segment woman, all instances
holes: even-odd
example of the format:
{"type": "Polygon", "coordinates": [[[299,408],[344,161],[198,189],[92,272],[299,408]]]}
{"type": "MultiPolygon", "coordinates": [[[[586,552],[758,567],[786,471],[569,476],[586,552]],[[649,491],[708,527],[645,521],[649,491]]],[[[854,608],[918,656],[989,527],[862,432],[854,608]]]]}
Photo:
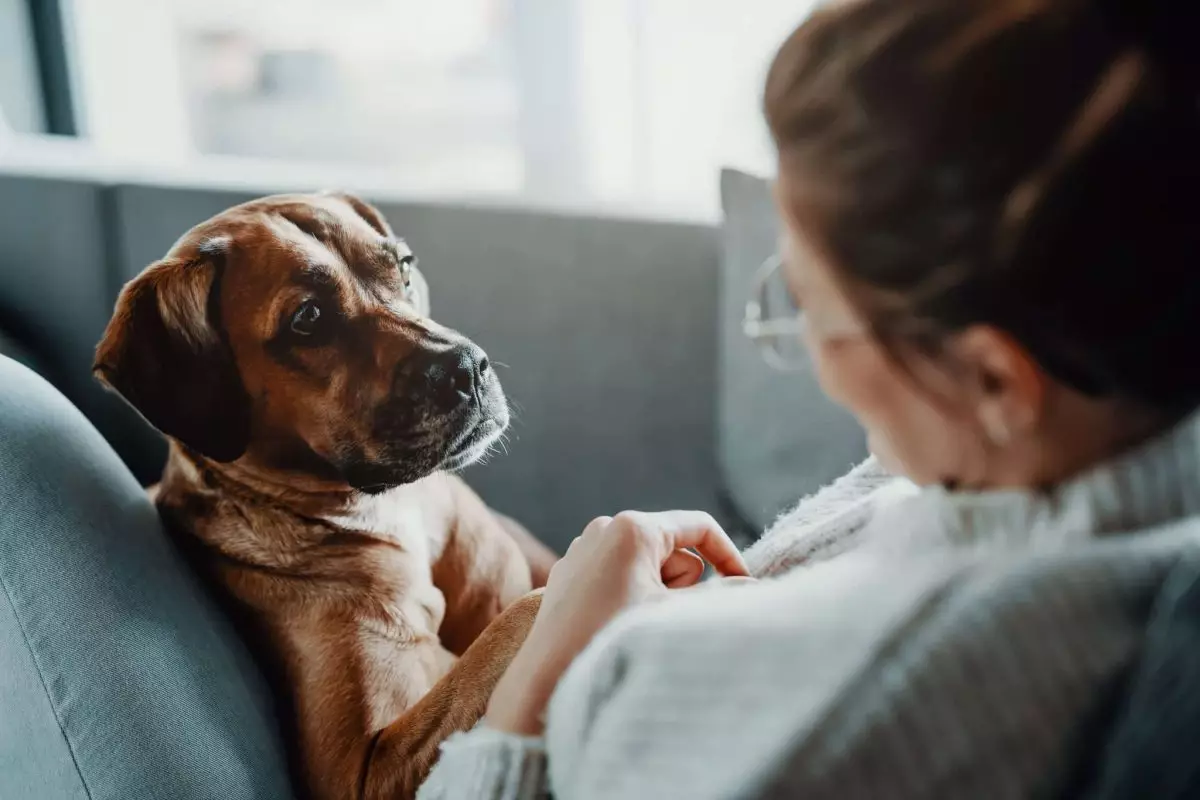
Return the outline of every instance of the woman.
{"type": "MultiPolygon", "coordinates": [[[[875,458],[783,520],[746,558],[754,575],[785,575],[740,586],[671,591],[697,582],[700,565],[679,548],[694,547],[728,576],[746,571],[724,534],[703,514],[623,515],[593,522],[554,569],[535,630],[499,686],[482,726],[447,743],[422,798],[594,798],[1060,796],[1094,784],[1120,683],[1140,657],[1150,607],[1171,568],[1200,549],[1200,362],[1192,352],[1200,337],[1200,227],[1180,200],[1200,184],[1195,91],[1186,50],[1173,57],[1171,23],[1118,17],[1096,0],[850,0],[820,9],[783,45],[768,75],[764,106],[779,155],[777,197],[787,236],[780,276],[804,313],[804,336],[825,392],[852,411],[869,432],[875,458]]],[[[773,347],[795,326],[774,319],[756,328],[773,347]]]]}

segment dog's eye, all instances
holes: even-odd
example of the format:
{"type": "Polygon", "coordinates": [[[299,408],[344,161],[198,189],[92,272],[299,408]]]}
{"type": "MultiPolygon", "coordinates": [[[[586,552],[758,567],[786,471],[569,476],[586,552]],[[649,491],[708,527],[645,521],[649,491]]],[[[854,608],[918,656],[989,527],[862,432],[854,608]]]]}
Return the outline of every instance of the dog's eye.
{"type": "Polygon", "coordinates": [[[417,258],[413,255],[409,254],[401,257],[398,263],[403,284],[406,290],[411,288],[413,272],[417,264],[417,258]]]}
{"type": "Polygon", "coordinates": [[[304,302],[292,316],[290,325],[292,332],[298,335],[307,337],[312,335],[316,332],[321,316],[321,309],[314,301],[309,300],[304,302]]]}

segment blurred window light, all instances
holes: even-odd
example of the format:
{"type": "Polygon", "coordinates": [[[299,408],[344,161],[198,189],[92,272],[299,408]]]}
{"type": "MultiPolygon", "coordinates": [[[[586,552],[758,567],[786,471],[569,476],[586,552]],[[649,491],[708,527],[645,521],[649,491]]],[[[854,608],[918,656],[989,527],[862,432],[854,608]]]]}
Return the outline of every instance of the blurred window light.
{"type": "Polygon", "coordinates": [[[33,32],[26,0],[0,0],[0,130],[24,133],[42,133],[46,128],[41,97],[41,87],[37,67],[33,32]]]}
{"type": "Polygon", "coordinates": [[[100,151],[120,157],[181,164],[206,154],[316,163],[369,171],[404,192],[523,199],[543,203],[630,205],[677,214],[712,215],[717,207],[716,171],[724,164],[769,170],[769,149],[759,110],[762,77],[775,47],[813,5],[810,0],[406,0],[70,0],[82,126],[100,151]]]}

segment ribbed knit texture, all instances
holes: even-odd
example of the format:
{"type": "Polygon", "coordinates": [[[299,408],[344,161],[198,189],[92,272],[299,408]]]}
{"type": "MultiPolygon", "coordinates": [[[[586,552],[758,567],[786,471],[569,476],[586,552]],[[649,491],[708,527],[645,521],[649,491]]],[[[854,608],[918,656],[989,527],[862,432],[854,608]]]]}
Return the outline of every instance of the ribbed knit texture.
{"type": "Polygon", "coordinates": [[[558,800],[605,798],[871,798],[1055,796],[1081,786],[1095,766],[1127,679],[1138,661],[1160,589],[1180,560],[1200,555],[1200,421],[1193,417],[1171,433],[1050,492],[948,493],[889,478],[870,460],[784,516],[746,556],[756,575],[780,576],[754,584],[689,592],[625,613],[597,637],[564,677],[550,705],[545,741],[520,739],[481,729],[448,740],[441,760],[420,794],[424,800],[476,797],[510,800],[543,797],[549,785],[558,800]]]}

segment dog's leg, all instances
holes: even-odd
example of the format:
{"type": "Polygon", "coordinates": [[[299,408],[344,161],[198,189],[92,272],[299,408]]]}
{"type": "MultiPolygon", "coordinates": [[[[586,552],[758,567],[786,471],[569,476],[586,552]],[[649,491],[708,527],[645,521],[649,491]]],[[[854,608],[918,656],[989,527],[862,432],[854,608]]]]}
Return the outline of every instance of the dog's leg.
{"type": "Polygon", "coordinates": [[[402,800],[412,798],[436,761],[441,743],[452,734],[472,728],[484,714],[492,692],[524,641],[541,605],[540,589],[516,601],[488,627],[443,675],[447,655],[435,637],[419,634],[404,641],[380,639],[379,632],[356,621],[354,636],[328,637],[329,627],[319,623],[311,631],[319,639],[339,642],[337,647],[305,647],[310,656],[300,662],[292,676],[298,713],[301,777],[313,800],[402,800]]]}
{"type": "Polygon", "coordinates": [[[453,501],[454,514],[449,536],[432,570],[433,583],[442,592],[446,602],[445,614],[439,632],[442,643],[451,652],[462,654],[480,634],[508,605],[534,588],[531,568],[517,541],[504,527],[498,518],[467,485],[455,477],[447,476],[453,501]]]}
{"type": "Polygon", "coordinates": [[[538,539],[524,526],[515,520],[493,509],[492,512],[521,551],[529,565],[534,589],[544,587],[548,580],[550,570],[559,558],[558,554],[538,539]]]}
{"type": "Polygon", "coordinates": [[[362,800],[394,800],[413,797],[436,761],[441,743],[453,733],[470,729],[483,717],[493,690],[524,641],[540,607],[542,591],[538,590],[516,601],[488,627],[466,651],[451,670],[419,701],[399,718],[376,736],[369,751],[361,795],[362,800]]]}

